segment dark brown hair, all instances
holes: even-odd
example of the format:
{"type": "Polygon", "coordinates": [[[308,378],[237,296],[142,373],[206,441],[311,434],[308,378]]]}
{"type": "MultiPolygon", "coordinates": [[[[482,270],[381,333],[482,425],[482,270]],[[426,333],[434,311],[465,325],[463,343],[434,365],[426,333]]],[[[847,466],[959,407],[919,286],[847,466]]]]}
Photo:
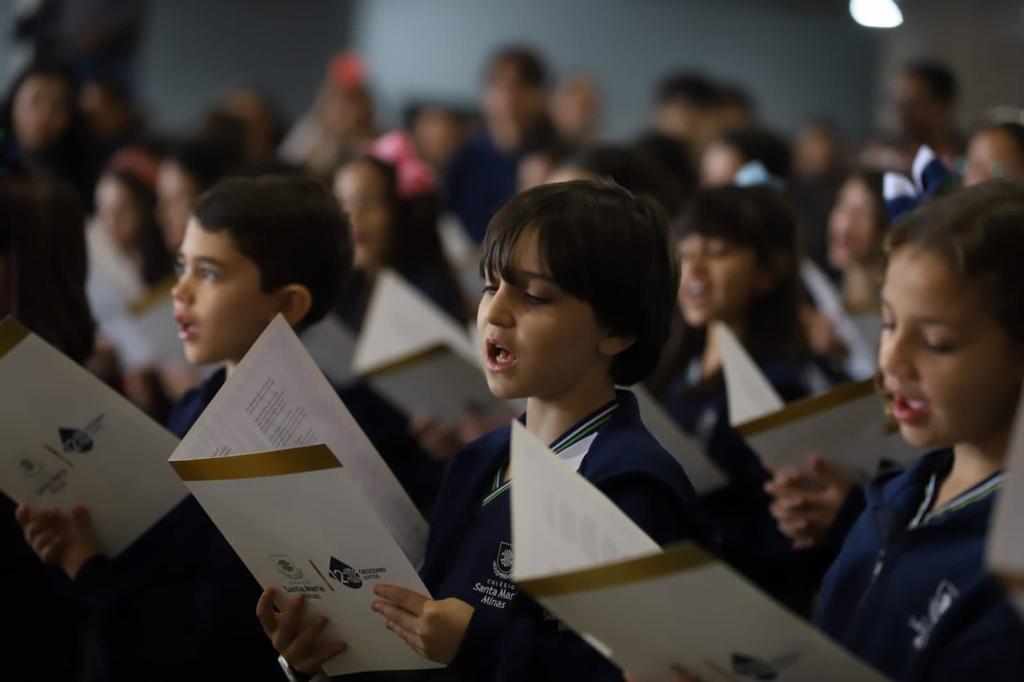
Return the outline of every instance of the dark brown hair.
{"type": "Polygon", "coordinates": [[[979,299],[1015,342],[1024,348],[1024,182],[990,181],[928,202],[891,228],[885,243],[887,258],[897,249],[912,248],[926,250],[944,258],[965,281],[977,291],[979,299]]]}
{"type": "Polygon", "coordinates": [[[6,300],[0,301],[0,307],[78,363],[82,363],[92,354],[95,326],[85,294],[87,263],[84,229],[84,214],[78,196],[71,186],[50,176],[35,174],[29,176],[0,179],[0,213],[4,218],[0,223],[0,257],[4,262],[6,300]]]}
{"type": "Polygon", "coordinates": [[[652,198],[637,197],[613,182],[576,181],[538,186],[516,196],[500,209],[488,225],[481,262],[481,275],[515,282],[512,259],[515,245],[524,233],[535,229],[543,266],[561,289],[592,306],[597,321],[611,334],[636,338],[636,342],[613,358],[610,377],[619,385],[630,385],[645,378],[654,368],[668,334],[678,283],[678,268],[670,242],[667,215],[652,198]]]}
{"type": "Polygon", "coordinates": [[[289,176],[265,176],[256,178],[230,178],[220,182],[198,200],[193,213],[203,229],[210,232],[227,232],[236,248],[259,267],[262,291],[269,292],[290,284],[300,284],[308,288],[313,298],[310,310],[297,326],[301,329],[320,320],[331,307],[351,264],[352,251],[347,224],[334,198],[317,183],[305,178],[289,176]]]}

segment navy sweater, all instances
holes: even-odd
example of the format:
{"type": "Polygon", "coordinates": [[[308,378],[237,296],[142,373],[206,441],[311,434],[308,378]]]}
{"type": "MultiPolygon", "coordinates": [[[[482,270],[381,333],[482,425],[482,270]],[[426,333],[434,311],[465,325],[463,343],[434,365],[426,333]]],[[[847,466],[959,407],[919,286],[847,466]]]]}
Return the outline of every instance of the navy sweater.
{"type": "MultiPolygon", "coordinates": [[[[195,500],[189,495],[115,560],[98,555],[83,565],[73,584],[90,613],[90,630],[95,680],[179,680],[217,679],[282,680],[275,653],[254,615],[261,588],[195,500]]],[[[223,369],[183,397],[168,420],[168,427],[179,436],[183,436],[223,384],[225,376],[223,369]]]]}
{"type": "MultiPolygon", "coordinates": [[[[452,462],[443,483],[430,533],[422,578],[437,600],[455,596],[469,602],[476,609],[451,669],[464,680],[622,680],[621,672],[540,608],[497,571],[504,571],[502,552],[512,548],[508,492],[483,505],[497,474],[505,468],[509,459],[510,429],[506,427],[491,433],[466,447],[452,462]],[[478,582],[499,584],[497,596],[475,589],[478,582]],[[478,575],[480,557],[493,557],[496,568],[487,563],[483,575],[478,575]]],[[[693,489],[683,470],[643,427],[634,396],[630,392],[618,391],[618,408],[598,433],[578,471],[594,484],[660,545],[691,538],[708,544],[714,535],[698,507],[693,489]]]]}
{"type": "Polygon", "coordinates": [[[984,567],[984,544],[996,492],[965,505],[940,514],[910,530],[909,525],[924,500],[926,488],[934,472],[941,478],[952,463],[949,449],[928,453],[906,471],[882,474],[869,483],[865,491],[867,507],[854,526],[823,584],[818,622],[824,631],[893,679],[906,681],[979,679],[984,681],[1021,680],[1024,664],[1024,626],[984,567]]]}

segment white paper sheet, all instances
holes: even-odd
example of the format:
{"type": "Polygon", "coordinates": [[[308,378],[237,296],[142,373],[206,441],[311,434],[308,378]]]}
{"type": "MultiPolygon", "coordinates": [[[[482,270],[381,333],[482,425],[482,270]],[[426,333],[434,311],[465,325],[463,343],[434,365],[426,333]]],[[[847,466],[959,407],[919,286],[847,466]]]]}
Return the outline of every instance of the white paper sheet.
{"type": "Polygon", "coordinates": [[[459,421],[464,410],[487,414],[502,409],[506,403],[492,395],[488,389],[478,348],[468,334],[433,303],[393,272],[379,272],[356,347],[353,362],[354,371],[368,380],[375,389],[407,414],[420,414],[451,422],[459,421]]]}
{"type": "Polygon", "coordinates": [[[885,679],[785,609],[690,542],[664,551],[584,478],[579,476],[516,423],[513,427],[511,459],[514,578],[521,588],[589,642],[593,647],[642,682],[672,682],[676,673],[684,670],[707,682],[767,678],[785,682],[807,682],[831,679],[855,682],[885,679]]]}
{"type": "Polygon", "coordinates": [[[355,347],[355,336],[334,313],[330,313],[321,321],[303,331],[300,337],[307,351],[330,382],[336,386],[344,386],[355,378],[352,363],[355,347]]]}
{"type": "Polygon", "coordinates": [[[318,444],[300,448],[201,460],[176,461],[174,465],[190,490],[261,585],[278,589],[285,599],[301,594],[307,599],[304,617],[308,620],[320,615],[330,619],[321,641],[343,640],[350,648],[326,663],[324,669],[330,675],[386,670],[401,670],[442,667],[414,653],[404,641],[384,627],[384,618],[372,611],[373,587],[379,583],[392,584],[430,596],[417,573],[346,466],[342,465],[326,446],[318,444]]]}
{"type": "Polygon", "coordinates": [[[11,318],[0,321],[0,425],[5,441],[0,453],[0,488],[9,498],[46,508],[56,507],[66,511],[79,504],[88,507],[104,553],[112,557],[120,553],[184,498],[187,492],[165,461],[178,443],[175,437],[116,392],[11,318]]]}
{"type": "Polygon", "coordinates": [[[342,462],[414,565],[419,565],[423,557],[427,530],[426,522],[385,462],[381,458],[316,365],[286,321],[279,315],[260,336],[175,451],[172,461],[303,446],[318,442],[325,442],[342,462]]]}
{"type": "Polygon", "coordinates": [[[734,424],[752,420],[783,408],[784,402],[772,386],[737,338],[725,324],[716,321],[711,330],[718,341],[726,387],[730,418],[734,424]]]}
{"type": "Polygon", "coordinates": [[[769,469],[804,466],[811,455],[817,454],[864,479],[876,473],[879,463],[884,460],[907,466],[920,455],[921,451],[907,443],[898,432],[888,428],[881,399],[876,395],[871,378],[863,381],[839,386],[825,393],[792,403],[782,409],[746,423],[733,425],[769,469]]]}
{"type": "Polygon", "coordinates": [[[1015,604],[1024,617],[1024,392],[1018,406],[1005,464],[1007,479],[997,501],[987,545],[987,562],[993,573],[1001,577],[1012,590],[1015,604]]]}
{"type": "Polygon", "coordinates": [[[667,451],[680,463],[698,494],[706,494],[726,485],[728,480],[718,467],[708,458],[700,441],[696,438],[684,432],[665,411],[648,391],[640,385],[629,387],[637,400],[641,418],[646,428],[667,451]]]}

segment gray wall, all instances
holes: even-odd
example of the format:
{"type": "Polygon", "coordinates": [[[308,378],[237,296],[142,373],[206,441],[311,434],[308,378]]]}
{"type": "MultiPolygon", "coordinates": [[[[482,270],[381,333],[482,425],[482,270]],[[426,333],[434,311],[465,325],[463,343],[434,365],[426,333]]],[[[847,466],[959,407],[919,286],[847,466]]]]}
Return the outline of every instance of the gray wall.
{"type": "MultiPolygon", "coordinates": [[[[149,11],[137,77],[144,106],[155,126],[167,129],[183,129],[194,124],[203,110],[227,89],[238,84],[256,86],[271,94],[291,119],[309,108],[329,56],[347,42],[349,2],[342,0],[301,0],[293,3],[282,0],[148,0],[149,11]]],[[[9,32],[13,19],[13,0],[0,0],[0,63],[4,63],[0,80],[7,81],[14,66],[9,32]]]]}
{"type": "Polygon", "coordinates": [[[841,3],[822,3],[650,0],[355,0],[352,12],[352,36],[371,64],[377,90],[385,109],[395,113],[410,96],[430,92],[474,102],[481,67],[490,51],[506,41],[525,42],[539,47],[557,73],[580,68],[594,74],[606,87],[605,133],[613,138],[631,135],[643,125],[657,77],[676,67],[697,68],[747,87],[761,105],[763,119],[790,132],[811,115],[830,116],[855,138],[866,133],[872,121],[880,34],[855,26],[841,3]]]}

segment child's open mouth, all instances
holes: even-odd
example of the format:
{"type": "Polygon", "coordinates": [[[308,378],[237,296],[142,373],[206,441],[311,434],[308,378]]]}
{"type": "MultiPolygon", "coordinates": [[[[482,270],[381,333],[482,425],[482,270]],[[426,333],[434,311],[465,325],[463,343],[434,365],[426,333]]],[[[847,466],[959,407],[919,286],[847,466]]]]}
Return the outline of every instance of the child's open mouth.
{"type": "Polygon", "coordinates": [[[486,343],[487,359],[486,363],[488,371],[493,372],[500,372],[509,370],[516,364],[517,358],[515,354],[506,347],[499,344],[492,340],[488,339],[486,343]]]}

